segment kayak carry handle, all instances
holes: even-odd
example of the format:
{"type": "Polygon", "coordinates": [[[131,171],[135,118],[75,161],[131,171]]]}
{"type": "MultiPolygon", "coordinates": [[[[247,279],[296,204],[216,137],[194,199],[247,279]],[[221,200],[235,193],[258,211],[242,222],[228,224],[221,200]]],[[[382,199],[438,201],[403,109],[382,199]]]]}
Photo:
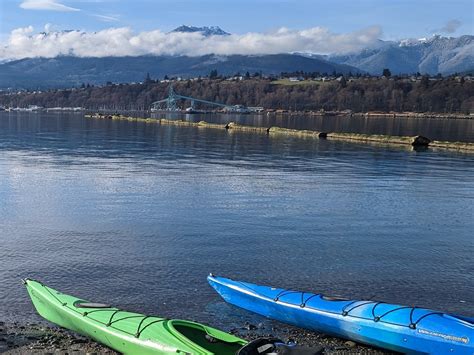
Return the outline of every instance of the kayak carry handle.
{"type": "Polygon", "coordinates": [[[43,286],[44,286],[40,281],[30,278],[22,278],[21,281],[24,285],[28,285],[26,284],[30,281],[36,282],[42,285],[43,286]]]}

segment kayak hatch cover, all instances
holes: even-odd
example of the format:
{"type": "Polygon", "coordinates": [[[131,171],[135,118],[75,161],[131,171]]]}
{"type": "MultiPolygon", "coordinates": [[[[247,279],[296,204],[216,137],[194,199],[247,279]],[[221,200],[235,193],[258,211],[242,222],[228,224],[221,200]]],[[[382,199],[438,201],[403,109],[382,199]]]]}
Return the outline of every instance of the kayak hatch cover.
{"type": "Polygon", "coordinates": [[[474,354],[474,319],[410,306],[404,306],[368,300],[350,300],[325,296],[320,294],[275,288],[218,277],[211,274],[208,278],[208,282],[226,302],[269,318],[300,327],[403,353],[420,354],[474,354]]]}

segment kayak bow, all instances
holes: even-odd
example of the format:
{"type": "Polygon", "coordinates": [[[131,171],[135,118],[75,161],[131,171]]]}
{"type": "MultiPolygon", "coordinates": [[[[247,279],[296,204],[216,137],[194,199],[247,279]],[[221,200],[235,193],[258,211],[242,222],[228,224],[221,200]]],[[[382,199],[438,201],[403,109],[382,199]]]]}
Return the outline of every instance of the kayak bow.
{"type": "Polygon", "coordinates": [[[163,318],[124,311],[108,305],[89,302],[57,291],[31,279],[26,279],[24,282],[35,308],[42,317],[60,326],[80,333],[124,354],[168,354],[173,353],[206,355],[217,354],[221,355],[234,354],[248,342],[224,332],[198,323],[182,320],[170,320],[163,318]]]}
{"type": "Polygon", "coordinates": [[[207,277],[210,285],[229,303],[261,315],[286,323],[324,333],[395,351],[406,353],[433,354],[474,354],[474,319],[415,307],[390,304],[368,300],[350,300],[325,296],[320,294],[275,288],[248,283],[211,275],[207,277]]]}

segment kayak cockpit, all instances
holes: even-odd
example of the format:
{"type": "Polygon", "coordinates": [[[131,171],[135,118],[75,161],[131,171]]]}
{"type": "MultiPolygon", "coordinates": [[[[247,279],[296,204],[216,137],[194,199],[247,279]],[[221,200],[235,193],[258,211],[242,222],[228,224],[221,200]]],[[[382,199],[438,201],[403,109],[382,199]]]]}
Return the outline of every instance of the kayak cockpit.
{"type": "Polygon", "coordinates": [[[234,355],[246,343],[229,334],[213,329],[209,329],[202,325],[196,323],[178,320],[170,320],[171,324],[174,330],[189,341],[211,353],[225,355],[230,354],[234,355]]]}

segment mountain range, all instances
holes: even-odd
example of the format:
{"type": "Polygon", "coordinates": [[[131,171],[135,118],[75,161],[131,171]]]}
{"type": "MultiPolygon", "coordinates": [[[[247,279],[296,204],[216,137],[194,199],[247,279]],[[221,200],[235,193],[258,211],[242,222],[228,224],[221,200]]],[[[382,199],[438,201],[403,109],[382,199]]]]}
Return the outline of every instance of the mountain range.
{"type": "Polygon", "coordinates": [[[162,78],[166,75],[172,77],[189,77],[206,76],[213,70],[217,70],[218,74],[229,75],[251,73],[261,73],[278,75],[282,72],[291,72],[295,70],[303,70],[309,72],[334,73],[359,73],[358,69],[347,65],[334,63],[318,58],[312,58],[290,54],[277,54],[273,55],[251,56],[233,55],[227,56],[207,55],[195,57],[183,56],[149,56],[84,58],[72,56],[63,56],[52,58],[28,58],[9,62],[0,65],[0,88],[25,88],[29,89],[79,86],[83,83],[96,84],[103,84],[109,81],[119,83],[143,81],[148,72],[152,78],[162,78]]]}
{"type": "MultiPolygon", "coordinates": [[[[0,63],[0,89],[13,88],[25,88],[29,89],[79,86],[83,83],[96,84],[104,84],[108,82],[141,82],[148,72],[152,78],[162,78],[166,75],[171,76],[189,77],[204,76],[215,70],[220,74],[229,75],[259,72],[265,74],[277,74],[298,71],[328,73],[367,73],[380,76],[384,68],[388,68],[394,74],[408,74],[418,72],[424,74],[452,74],[456,72],[469,72],[474,70],[474,36],[466,35],[456,38],[449,38],[437,36],[427,39],[396,41],[379,41],[373,45],[356,53],[344,54],[321,55],[312,53],[287,53],[267,55],[206,55],[193,57],[180,55],[172,56],[154,56],[92,57],[60,56],[53,58],[28,58],[0,63]]],[[[227,32],[216,26],[206,27],[197,27],[182,25],[171,32],[198,32],[206,36],[229,36],[227,32]]]]}
{"type": "Polygon", "coordinates": [[[365,49],[357,53],[341,55],[332,55],[327,57],[328,60],[338,63],[354,66],[371,74],[381,74],[384,68],[389,68],[393,74],[414,73],[418,72],[424,74],[429,74],[434,75],[440,73],[444,75],[468,71],[474,69],[474,36],[465,35],[457,38],[449,38],[438,36],[434,36],[428,39],[393,41],[379,41],[374,47],[365,49]]]}

